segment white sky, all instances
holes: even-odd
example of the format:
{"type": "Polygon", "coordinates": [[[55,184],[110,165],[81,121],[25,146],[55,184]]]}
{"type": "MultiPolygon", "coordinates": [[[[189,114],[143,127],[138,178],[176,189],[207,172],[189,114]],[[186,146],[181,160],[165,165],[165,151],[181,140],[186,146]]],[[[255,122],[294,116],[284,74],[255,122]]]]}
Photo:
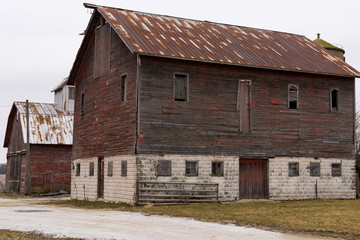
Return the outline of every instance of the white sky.
{"type": "MultiPolygon", "coordinates": [[[[83,37],[78,34],[85,30],[90,17],[89,10],[83,7],[83,0],[17,0],[1,2],[2,12],[0,16],[1,27],[0,44],[0,142],[2,148],[4,139],[8,115],[13,101],[49,102],[53,102],[53,95],[51,91],[62,79],[68,76],[83,37]]],[[[355,68],[360,70],[360,20],[359,16],[360,0],[299,0],[295,1],[283,0],[223,0],[219,1],[203,0],[183,0],[179,1],[161,0],[88,0],[90,3],[121,8],[188,18],[280,31],[304,35],[312,40],[316,38],[316,33],[321,33],[321,38],[333,44],[340,44],[345,50],[346,61],[355,68]]],[[[0,149],[0,163],[6,162],[6,147],[0,149]]]]}

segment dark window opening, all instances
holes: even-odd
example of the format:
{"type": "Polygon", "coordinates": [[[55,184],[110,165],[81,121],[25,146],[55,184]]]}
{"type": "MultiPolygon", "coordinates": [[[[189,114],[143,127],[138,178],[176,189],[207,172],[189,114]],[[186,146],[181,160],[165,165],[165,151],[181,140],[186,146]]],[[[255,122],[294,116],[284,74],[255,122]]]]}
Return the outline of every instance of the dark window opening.
{"type": "Polygon", "coordinates": [[[125,75],[121,77],[121,102],[125,102],[126,100],[126,75],[125,75]]]}
{"type": "Polygon", "coordinates": [[[185,174],[190,176],[194,176],[198,175],[198,163],[196,162],[190,162],[186,161],[186,169],[185,174]]]}
{"type": "Polygon", "coordinates": [[[212,175],[215,176],[222,176],[224,175],[223,172],[224,163],[222,162],[212,162],[212,175]]]}
{"type": "Polygon", "coordinates": [[[335,89],[334,88],[331,92],[331,110],[334,111],[338,111],[338,100],[339,90],[335,89]]]}
{"type": "Polygon", "coordinates": [[[94,176],[94,162],[90,162],[89,165],[89,176],[94,176]]]}
{"type": "Polygon", "coordinates": [[[85,97],[84,93],[81,93],[81,104],[80,102],[81,106],[80,105],[81,111],[80,109],[82,115],[83,113],[84,115],[84,103],[85,97]]]}
{"type": "Polygon", "coordinates": [[[159,176],[171,176],[172,174],[172,162],[169,160],[160,160],[158,161],[157,174],[159,176]]]}
{"type": "Polygon", "coordinates": [[[126,177],[127,175],[127,161],[121,161],[121,176],[126,177]]]}
{"type": "Polygon", "coordinates": [[[69,86],[68,90],[69,88],[69,100],[74,100],[75,98],[75,88],[71,86],[69,86]]]}
{"type": "Polygon", "coordinates": [[[113,176],[113,162],[111,161],[108,162],[107,176],[113,176]]]}
{"type": "Polygon", "coordinates": [[[80,164],[78,164],[80,163],[76,164],[76,176],[80,176],[80,164]]]}
{"type": "Polygon", "coordinates": [[[289,163],[289,176],[299,176],[299,163],[289,163]]]}
{"type": "Polygon", "coordinates": [[[288,108],[291,109],[297,109],[298,107],[298,90],[297,86],[293,85],[289,85],[288,88],[288,108]]]}
{"type": "Polygon", "coordinates": [[[320,163],[311,162],[310,165],[310,176],[320,176],[320,163]]]}
{"type": "Polygon", "coordinates": [[[188,95],[187,90],[188,86],[188,80],[187,75],[179,74],[175,74],[174,77],[174,101],[186,102],[187,100],[188,95]]]}
{"type": "Polygon", "coordinates": [[[341,176],[341,164],[332,164],[332,176],[341,176]]]}

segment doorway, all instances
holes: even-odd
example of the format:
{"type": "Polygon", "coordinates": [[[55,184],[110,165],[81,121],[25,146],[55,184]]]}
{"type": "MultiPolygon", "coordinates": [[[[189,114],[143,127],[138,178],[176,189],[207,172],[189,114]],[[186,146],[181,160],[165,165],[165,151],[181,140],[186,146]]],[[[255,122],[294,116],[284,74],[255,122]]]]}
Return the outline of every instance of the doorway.
{"type": "Polygon", "coordinates": [[[98,158],[98,182],[97,197],[99,198],[103,198],[104,196],[104,159],[102,158],[98,158]]]}
{"type": "Polygon", "coordinates": [[[264,199],[268,197],[268,189],[267,170],[267,166],[268,160],[260,159],[240,159],[239,168],[239,199],[264,199]]]}

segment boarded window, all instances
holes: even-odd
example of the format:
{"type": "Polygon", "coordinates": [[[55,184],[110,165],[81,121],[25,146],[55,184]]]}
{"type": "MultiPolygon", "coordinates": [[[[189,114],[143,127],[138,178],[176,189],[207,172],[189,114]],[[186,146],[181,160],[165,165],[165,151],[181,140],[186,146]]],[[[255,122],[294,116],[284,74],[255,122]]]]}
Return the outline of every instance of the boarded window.
{"type": "Polygon", "coordinates": [[[289,176],[299,176],[299,163],[289,163],[289,176]]]}
{"type": "Polygon", "coordinates": [[[113,176],[113,162],[111,161],[108,162],[107,176],[113,176]]]}
{"type": "Polygon", "coordinates": [[[110,70],[110,55],[111,29],[109,24],[105,24],[105,25],[100,26],[96,29],[95,34],[95,54],[94,73],[94,77],[96,78],[104,76],[109,74],[110,70]]]}
{"type": "Polygon", "coordinates": [[[76,176],[80,176],[80,163],[79,163],[77,164],[76,165],[76,176]]]}
{"type": "Polygon", "coordinates": [[[186,169],[185,174],[190,176],[194,176],[198,175],[198,162],[192,162],[186,161],[186,169]]]}
{"type": "Polygon", "coordinates": [[[338,111],[339,107],[338,109],[339,98],[338,100],[339,96],[339,90],[337,89],[332,89],[330,95],[331,111],[338,111]]]}
{"type": "Polygon", "coordinates": [[[69,92],[69,100],[74,100],[75,98],[75,88],[73,86],[69,86],[68,88],[69,92]]]}
{"type": "Polygon", "coordinates": [[[288,108],[291,109],[297,109],[298,107],[298,87],[295,85],[289,84],[288,87],[288,108]]]}
{"type": "Polygon", "coordinates": [[[89,165],[89,176],[94,176],[94,162],[90,162],[89,165]]]}
{"type": "Polygon", "coordinates": [[[310,176],[320,176],[320,163],[310,162],[310,176]]]}
{"type": "Polygon", "coordinates": [[[126,75],[125,75],[121,77],[121,102],[125,102],[126,100],[126,75]]]}
{"type": "Polygon", "coordinates": [[[174,77],[174,90],[173,88],[174,94],[174,101],[177,101],[186,102],[188,97],[188,79],[187,75],[181,74],[175,74],[174,77]]]}
{"type": "Polygon", "coordinates": [[[238,85],[237,108],[239,112],[240,116],[239,123],[239,131],[242,132],[250,132],[251,130],[251,107],[250,103],[251,99],[251,81],[247,80],[240,80],[238,85]]]}
{"type": "Polygon", "coordinates": [[[341,165],[340,163],[338,164],[332,164],[332,176],[341,176],[341,165]]]}
{"type": "Polygon", "coordinates": [[[158,161],[157,174],[159,176],[171,176],[172,174],[172,162],[169,160],[160,160],[158,161]]]}
{"type": "Polygon", "coordinates": [[[82,116],[84,113],[84,108],[85,94],[83,93],[81,93],[81,98],[80,109],[82,116]]]}
{"type": "Polygon", "coordinates": [[[126,175],[127,177],[127,161],[121,161],[121,176],[125,177],[126,175]]]}
{"type": "Polygon", "coordinates": [[[224,166],[224,162],[212,162],[212,175],[215,176],[223,176],[224,174],[223,175],[224,166]]]}

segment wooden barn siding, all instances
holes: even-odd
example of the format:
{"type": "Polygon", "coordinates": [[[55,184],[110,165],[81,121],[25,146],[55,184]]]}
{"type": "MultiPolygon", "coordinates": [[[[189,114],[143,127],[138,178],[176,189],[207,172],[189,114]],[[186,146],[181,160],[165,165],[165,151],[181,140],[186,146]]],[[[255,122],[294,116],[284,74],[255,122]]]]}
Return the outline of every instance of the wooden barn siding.
{"type": "Polygon", "coordinates": [[[31,148],[30,161],[31,183],[31,191],[57,191],[61,190],[70,191],[71,175],[71,167],[72,145],[33,145],[32,143],[31,148]]]}
{"type": "Polygon", "coordinates": [[[122,154],[135,153],[136,127],[136,56],[132,55],[113,30],[111,30],[111,51],[110,55],[111,59],[110,74],[106,76],[94,79],[94,36],[91,42],[88,50],[76,80],[76,93],[75,108],[73,158],[75,159],[89,157],[101,157],[122,154]],[[121,75],[127,74],[126,102],[121,103],[121,75]],[[81,93],[85,93],[84,115],[80,114],[81,93]]]}
{"type": "Polygon", "coordinates": [[[310,74],[254,69],[186,61],[173,60],[143,56],[141,68],[140,132],[142,141],[138,142],[137,153],[219,154],[230,155],[237,155],[246,157],[287,156],[332,157],[352,157],[353,150],[354,79],[310,74]],[[236,109],[238,83],[240,79],[251,80],[251,111],[252,133],[239,133],[239,113],[236,109]],[[184,73],[189,74],[189,97],[187,103],[173,101],[173,73],[184,73]],[[288,84],[298,84],[299,96],[299,110],[288,109],[288,84]],[[339,112],[330,112],[329,93],[331,88],[340,88],[339,112]]]}

